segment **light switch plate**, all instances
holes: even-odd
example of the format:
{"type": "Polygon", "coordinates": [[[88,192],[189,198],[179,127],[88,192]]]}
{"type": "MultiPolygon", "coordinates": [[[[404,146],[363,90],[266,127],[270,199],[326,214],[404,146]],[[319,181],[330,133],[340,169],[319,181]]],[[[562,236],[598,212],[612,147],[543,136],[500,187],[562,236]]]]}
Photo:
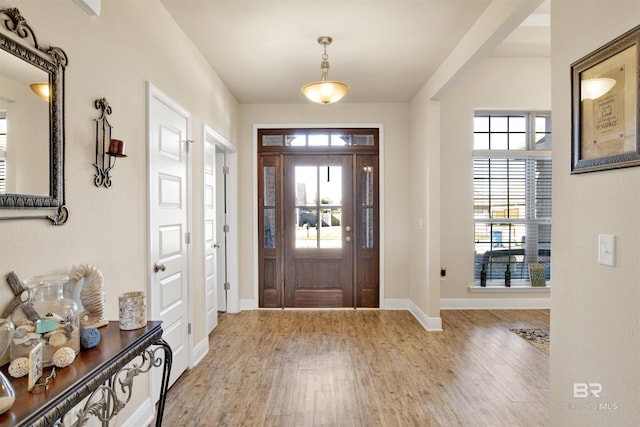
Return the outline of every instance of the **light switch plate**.
{"type": "Polygon", "coordinates": [[[606,234],[599,234],[598,256],[598,260],[599,264],[613,267],[615,264],[615,236],[606,234]]]}

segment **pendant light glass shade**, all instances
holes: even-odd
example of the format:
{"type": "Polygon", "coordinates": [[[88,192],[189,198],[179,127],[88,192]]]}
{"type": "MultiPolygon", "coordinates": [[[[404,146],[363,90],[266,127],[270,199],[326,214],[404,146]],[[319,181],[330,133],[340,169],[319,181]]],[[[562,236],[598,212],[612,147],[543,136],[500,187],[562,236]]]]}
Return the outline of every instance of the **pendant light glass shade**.
{"type": "Polygon", "coordinates": [[[318,38],[318,43],[322,45],[324,50],[323,52],[321,65],[322,75],[321,80],[306,85],[301,88],[302,93],[310,100],[317,103],[326,104],[332,103],[341,99],[349,90],[349,86],[342,82],[328,80],[328,73],[329,67],[328,56],[326,52],[326,46],[332,43],[332,38],[327,36],[322,36],[318,38]]]}
{"type": "Polygon", "coordinates": [[[334,81],[319,81],[305,85],[302,89],[301,89],[304,95],[310,100],[317,103],[327,104],[335,102],[341,99],[349,90],[349,86],[345,83],[334,81]]]}

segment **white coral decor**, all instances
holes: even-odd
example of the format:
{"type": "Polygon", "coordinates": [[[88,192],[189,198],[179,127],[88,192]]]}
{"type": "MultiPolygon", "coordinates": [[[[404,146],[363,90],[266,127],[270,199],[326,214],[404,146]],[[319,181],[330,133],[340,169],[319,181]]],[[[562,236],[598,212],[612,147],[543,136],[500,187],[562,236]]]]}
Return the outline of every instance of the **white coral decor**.
{"type": "Polygon", "coordinates": [[[15,378],[19,378],[28,374],[29,368],[29,359],[26,357],[17,358],[11,362],[8,371],[11,376],[15,378]]]}
{"type": "Polygon", "coordinates": [[[70,365],[75,359],[76,355],[75,351],[69,347],[63,347],[58,350],[54,353],[52,358],[52,362],[56,367],[63,368],[70,365]]]}

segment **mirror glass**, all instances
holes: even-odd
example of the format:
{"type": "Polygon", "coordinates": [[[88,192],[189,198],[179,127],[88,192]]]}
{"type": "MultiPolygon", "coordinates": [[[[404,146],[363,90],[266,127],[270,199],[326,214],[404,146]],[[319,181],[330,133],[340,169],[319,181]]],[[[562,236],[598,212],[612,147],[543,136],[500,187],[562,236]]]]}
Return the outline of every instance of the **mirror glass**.
{"type": "Polygon", "coordinates": [[[55,226],[67,222],[69,210],[65,204],[64,185],[64,72],[68,58],[62,49],[52,46],[47,47],[39,44],[32,29],[16,8],[0,9],[0,28],[9,35],[0,34],[0,220],[41,218],[51,220],[55,226]],[[41,84],[49,93],[38,96],[33,84],[41,84]],[[50,210],[58,210],[53,215],[50,210]]]}
{"type": "Polygon", "coordinates": [[[29,86],[34,83],[44,83],[48,88],[49,74],[5,51],[0,51],[0,140],[0,162],[4,162],[4,167],[0,174],[4,173],[4,194],[25,194],[43,196],[49,196],[50,159],[49,144],[50,140],[49,127],[49,101],[38,96],[29,86]]]}

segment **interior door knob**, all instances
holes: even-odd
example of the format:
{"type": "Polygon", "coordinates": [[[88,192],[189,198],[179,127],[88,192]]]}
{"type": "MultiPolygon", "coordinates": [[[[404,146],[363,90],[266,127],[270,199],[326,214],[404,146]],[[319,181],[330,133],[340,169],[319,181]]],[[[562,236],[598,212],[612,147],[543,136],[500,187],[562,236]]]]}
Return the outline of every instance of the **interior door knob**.
{"type": "Polygon", "coordinates": [[[155,273],[156,273],[160,271],[164,271],[163,272],[166,270],[166,266],[163,264],[159,264],[155,263],[153,268],[155,273]]]}
{"type": "Polygon", "coordinates": [[[216,249],[221,247],[221,244],[219,243],[215,243],[214,245],[213,243],[213,248],[217,248],[216,249]]]}
{"type": "Polygon", "coordinates": [[[351,227],[350,226],[346,226],[345,229],[346,232],[350,232],[351,231],[351,227]]]}
{"type": "Polygon", "coordinates": [[[351,238],[350,236],[346,236],[346,237],[345,239],[347,243],[351,242],[351,238]]]}

